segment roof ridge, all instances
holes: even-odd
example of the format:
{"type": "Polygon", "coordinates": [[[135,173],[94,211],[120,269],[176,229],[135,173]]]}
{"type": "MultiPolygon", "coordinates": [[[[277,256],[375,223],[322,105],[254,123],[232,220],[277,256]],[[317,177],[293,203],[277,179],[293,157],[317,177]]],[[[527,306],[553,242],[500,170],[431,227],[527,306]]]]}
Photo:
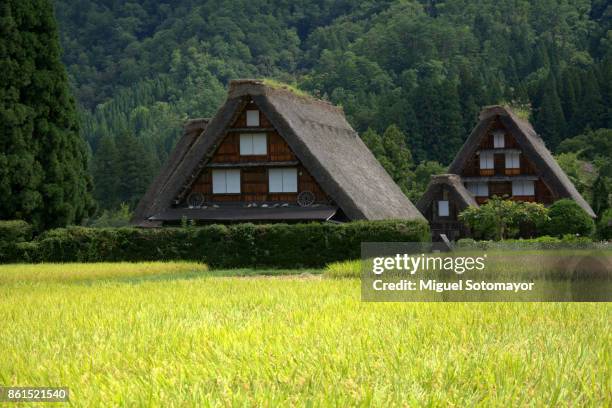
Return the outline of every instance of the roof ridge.
{"type": "Polygon", "coordinates": [[[318,98],[300,90],[294,90],[290,85],[279,82],[273,85],[273,82],[263,79],[244,78],[240,79],[229,80],[228,98],[238,97],[248,95],[266,95],[274,93],[282,93],[297,99],[301,99],[310,103],[314,103],[340,113],[344,114],[343,107],[334,105],[331,101],[318,98]]]}

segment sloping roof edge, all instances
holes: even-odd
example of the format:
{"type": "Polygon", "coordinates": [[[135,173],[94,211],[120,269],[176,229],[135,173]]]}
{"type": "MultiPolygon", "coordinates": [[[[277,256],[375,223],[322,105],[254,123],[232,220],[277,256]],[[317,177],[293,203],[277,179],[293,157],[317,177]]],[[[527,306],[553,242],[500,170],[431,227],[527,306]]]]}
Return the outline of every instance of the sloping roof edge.
{"type": "Polygon", "coordinates": [[[433,200],[436,188],[440,186],[448,186],[455,202],[461,205],[461,210],[470,206],[475,207],[480,207],[474,198],[464,186],[459,175],[455,174],[439,174],[437,175],[432,175],[429,183],[425,192],[417,202],[417,207],[424,215],[433,200]]]}
{"type": "Polygon", "coordinates": [[[498,105],[483,108],[480,114],[479,121],[449,167],[449,173],[460,174],[467,160],[471,158],[478,148],[480,139],[498,115],[501,122],[515,138],[527,156],[536,166],[541,173],[542,178],[555,194],[562,198],[570,198],[574,200],[592,217],[597,217],[590,206],[577,190],[567,175],[558,164],[540,137],[535,131],[530,123],[517,117],[510,108],[498,105]]]}
{"type": "MultiPolygon", "coordinates": [[[[146,195],[151,204],[143,205],[144,210],[139,211],[134,221],[146,219],[164,210],[183,197],[189,187],[197,178],[205,164],[210,158],[225,135],[228,128],[247,103],[245,96],[251,97],[268,117],[315,179],[350,219],[388,219],[393,218],[424,219],[418,211],[382,167],[345,119],[342,109],[327,102],[302,95],[295,94],[291,90],[266,86],[262,81],[252,80],[239,80],[230,82],[228,97],[198,139],[194,141],[170,175],[162,182],[150,187],[154,192],[146,195]],[[313,153],[302,133],[307,132],[312,144],[312,129],[304,130],[304,126],[317,127],[319,135],[329,136],[326,140],[345,140],[350,135],[353,152],[359,156],[352,159],[365,162],[376,176],[376,182],[362,188],[363,191],[349,191],[336,181],[337,174],[331,174],[327,166],[322,164],[317,154],[313,153]],[[371,194],[376,191],[380,192],[379,202],[373,202],[371,206],[364,205],[363,192],[371,194]],[[304,110],[293,118],[288,119],[284,116],[293,109],[304,110]]],[[[346,178],[347,174],[341,174],[346,178]]]]}
{"type": "Polygon", "coordinates": [[[134,212],[131,223],[140,225],[142,220],[146,219],[145,213],[148,213],[157,193],[163,188],[174,173],[185,155],[189,150],[197,139],[206,128],[210,120],[207,118],[189,119],[184,125],[183,134],[176,144],[174,148],[157,175],[139,202],[134,212]]]}

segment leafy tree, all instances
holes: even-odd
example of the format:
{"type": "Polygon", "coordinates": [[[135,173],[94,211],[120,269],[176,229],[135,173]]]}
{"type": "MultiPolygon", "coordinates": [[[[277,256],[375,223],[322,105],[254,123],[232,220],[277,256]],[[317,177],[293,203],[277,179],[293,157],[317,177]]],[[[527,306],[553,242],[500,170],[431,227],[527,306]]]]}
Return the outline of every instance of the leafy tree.
{"type": "Polygon", "coordinates": [[[370,129],[362,136],[363,140],[393,179],[400,187],[405,194],[410,194],[414,176],[412,169],[414,165],[411,153],[407,147],[404,135],[396,125],[392,125],[387,128],[382,137],[370,129]]]}
{"type": "Polygon", "coordinates": [[[87,150],[80,136],[74,100],[70,94],[67,76],[60,59],[61,52],[51,2],[42,0],[7,0],[0,4],[0,113],[0,132],[3,136],[0,140],[0,218],[20,218],[32,223],[39,229],[61,226],[78,222],[92,210],[94,205],[91,195],[92,183],[87,171],[87,150]]]}
{"type": "Polygon", "coordinates": [[[612,240],[612,207],[603,212],[598,223],[597,234],[600,239],[607,240],[612,240]]]}
{"type": "Polygon", "coordinates": [[[90,221],[87,225],[96,228],[109,228],[124,227],[130,225],[130,221],[132,217],[132,212],[130,211],[130,207],[126,203],[122,203],[117,210],[103,210],[100,216],[90,221]]]}
{"type": "Polygon", "coordinates": [[[93,175],[96,181],[94,195],[97,201],[102,208],[109,208],[113,207],[117,204],[119,179],[120,179],[118,150],[117,149],[114,140],[111,136],[104,136],[100,141],[97,152],[93,161],[93,175]]]}
{"type": "Polygon", "coordinates": [[[122,136],[122,144],[118,154],[118,167],[119,171],[118,196],[121,201],[128,204],[132,209],[136,205],[141,196],[145,193],[147,188],[155,174],[155,169],[160,166],[155,162],[155,158],[152,153],[145,148],[135,137],[128,133],[122,136]]]}
{"type": "Polygon", "coordinates": [[[414,201],[418,200],[426,190],[429,183],[432,175],[445,173],[446,168],[439,163],[435,161],[423,161],[417,165],[414,171],[414,178],[415,182],[409,198],[414,201]]]}
{"type": "Polygon", "coordinates": [[[597,168],[592,163],[578,159],[578,153],[562,153],[555,157],[559,165],[568,176],[581,195],[588,201],[592,201],[594,183],[598,176],[597,168]]]}
{"type": "MultiPolygon", "coordinates": [[[[83,133],[96,160],[100,138],[111,135],[121,147],[124,130],[132,134],[161,164],[180,134],[182,123],[189,117],[210,117],[222,102],[229,79],[266,76],[296,84],[312,94],[342,106],[352,126],[362,134],[370,127],[381,136],[392,123],[401,130],[416,163],[431,159],[448,165],[472,127],[482,106],[506,100],[533,107],[532,120],[550,148],[589,129],[612,129],[612,42],[609,37],[610,25],[605,0],[547,1],[484,0],[406,1],[395,0],[357,1],[276,2],[273,7],[265,0],[177,0],[170,3],[140,0],[96,2],[92,0],[55,0],[66,64],[83,116],[83,133]]],[[[602,171],[592,158],[580,155],[579,159],[594,163],[602,171]]]]}
{"type": "Polygon", "coordinates": [[[576,202],[570,199],[562,199],[555,202],[549,209],[549,215],[550,219],[545,226],[545,230],[549,236],[562,236],[568,234],[586,236],[590,236],[594,230],[594,221],[576,202]]]}
{"type": "Polygon", "coordinates": [[[515,201],[511,200],[504,200],[495,196],[479,207],[469,207],[459,214],[459,219],[472,229],[476,236],[497,240],[501,240],[518,235],[520,224],[529,224],[536,225],[548,221],[548,209],[541,204],[537,203],[515,201]]]}
{"type": "Polygon", "coordinates": [[[608,209],[612,207],[612,163],[608,162],[605,166],[593,184],[592,205],[594,212],[599,216],[608,209]]]}

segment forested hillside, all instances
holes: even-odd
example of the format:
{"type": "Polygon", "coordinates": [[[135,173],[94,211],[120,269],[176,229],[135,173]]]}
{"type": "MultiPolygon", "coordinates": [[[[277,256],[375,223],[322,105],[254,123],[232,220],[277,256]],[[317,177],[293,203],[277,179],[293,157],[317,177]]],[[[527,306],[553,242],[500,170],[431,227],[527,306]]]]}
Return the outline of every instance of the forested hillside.
{"type": "MultiPolygon", "coordinates": [[[[565,139],[584,135],[563,146],[588,146],[590,130],[612,128],[612,8],[606,0],[369,0],[219,0],[131,1],[55,0],[65,60],[82,113],[84,134],[91,147],[96,196],[102,208],[113,208],[124,202],[134,205],[180,133],[180,124],[188,117],[211,117],[223,99],[229,79],[245,77],[268,77],[295,84],[310,93],[343,106],[353,126],[362,133],[391,174],[414,199],[430,174],[450,162],[475,123],[480,106],[505,101],[529,116],[553,152],[565,139]]],[[[605,170],[608,158],[604,155],[596,168],[605,170]]],[[[579,154],[574,159],[592,160],[579,154]]]]}

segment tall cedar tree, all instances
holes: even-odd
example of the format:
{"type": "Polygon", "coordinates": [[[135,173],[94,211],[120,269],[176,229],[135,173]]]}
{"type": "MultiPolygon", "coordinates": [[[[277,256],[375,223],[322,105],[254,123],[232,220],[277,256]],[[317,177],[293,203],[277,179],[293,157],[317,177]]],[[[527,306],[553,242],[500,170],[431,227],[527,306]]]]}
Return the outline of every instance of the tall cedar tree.
{"type": "Polygon", "coordinates": [[[87,157],[86,146],[80,136],[74,100],[70,94],[67,76],[60,59],[61,53],[52,5],[49,0],[3,0],[0,5],[0,113],[0,219],[23,219],[33,223],[39,230],[78,222],[93,209],[93,201],[91,196],[92,184],[87,171],[87,157]]]}
{"type": "Polygon", "coordinates": [[[94,191],[94,195],[98,203],[101,208],[115,208],[118,204],[118,192],[120,175],[119,172],[119,161],[118,152],[113,136],[103,135],[99,142],[97,151],[92,163],[93,175],[96,181],[94,191]]]}
{"type": "Polygon", "coordinates": [[[536,119],[536,128],[548,146],[553,149],[559,144],[565,131],[565,119],[560,99],[556,90],[556,83],[551,74],[548,79],[543,85],[541,103],[536,119]]]}
{"type": "Polygon", "coordinates": [[[118,187],[118,195],[121,202],[129,204],[132,209],[135,206],[140,198],[145,192],[155,173],[155,169],[159,167],[156,163],[152,153],[145,148],[141,142],[130,133],[125,133],[121,138],[121,147],[118,151],[117,171],[121,175],[118,187]]]}

